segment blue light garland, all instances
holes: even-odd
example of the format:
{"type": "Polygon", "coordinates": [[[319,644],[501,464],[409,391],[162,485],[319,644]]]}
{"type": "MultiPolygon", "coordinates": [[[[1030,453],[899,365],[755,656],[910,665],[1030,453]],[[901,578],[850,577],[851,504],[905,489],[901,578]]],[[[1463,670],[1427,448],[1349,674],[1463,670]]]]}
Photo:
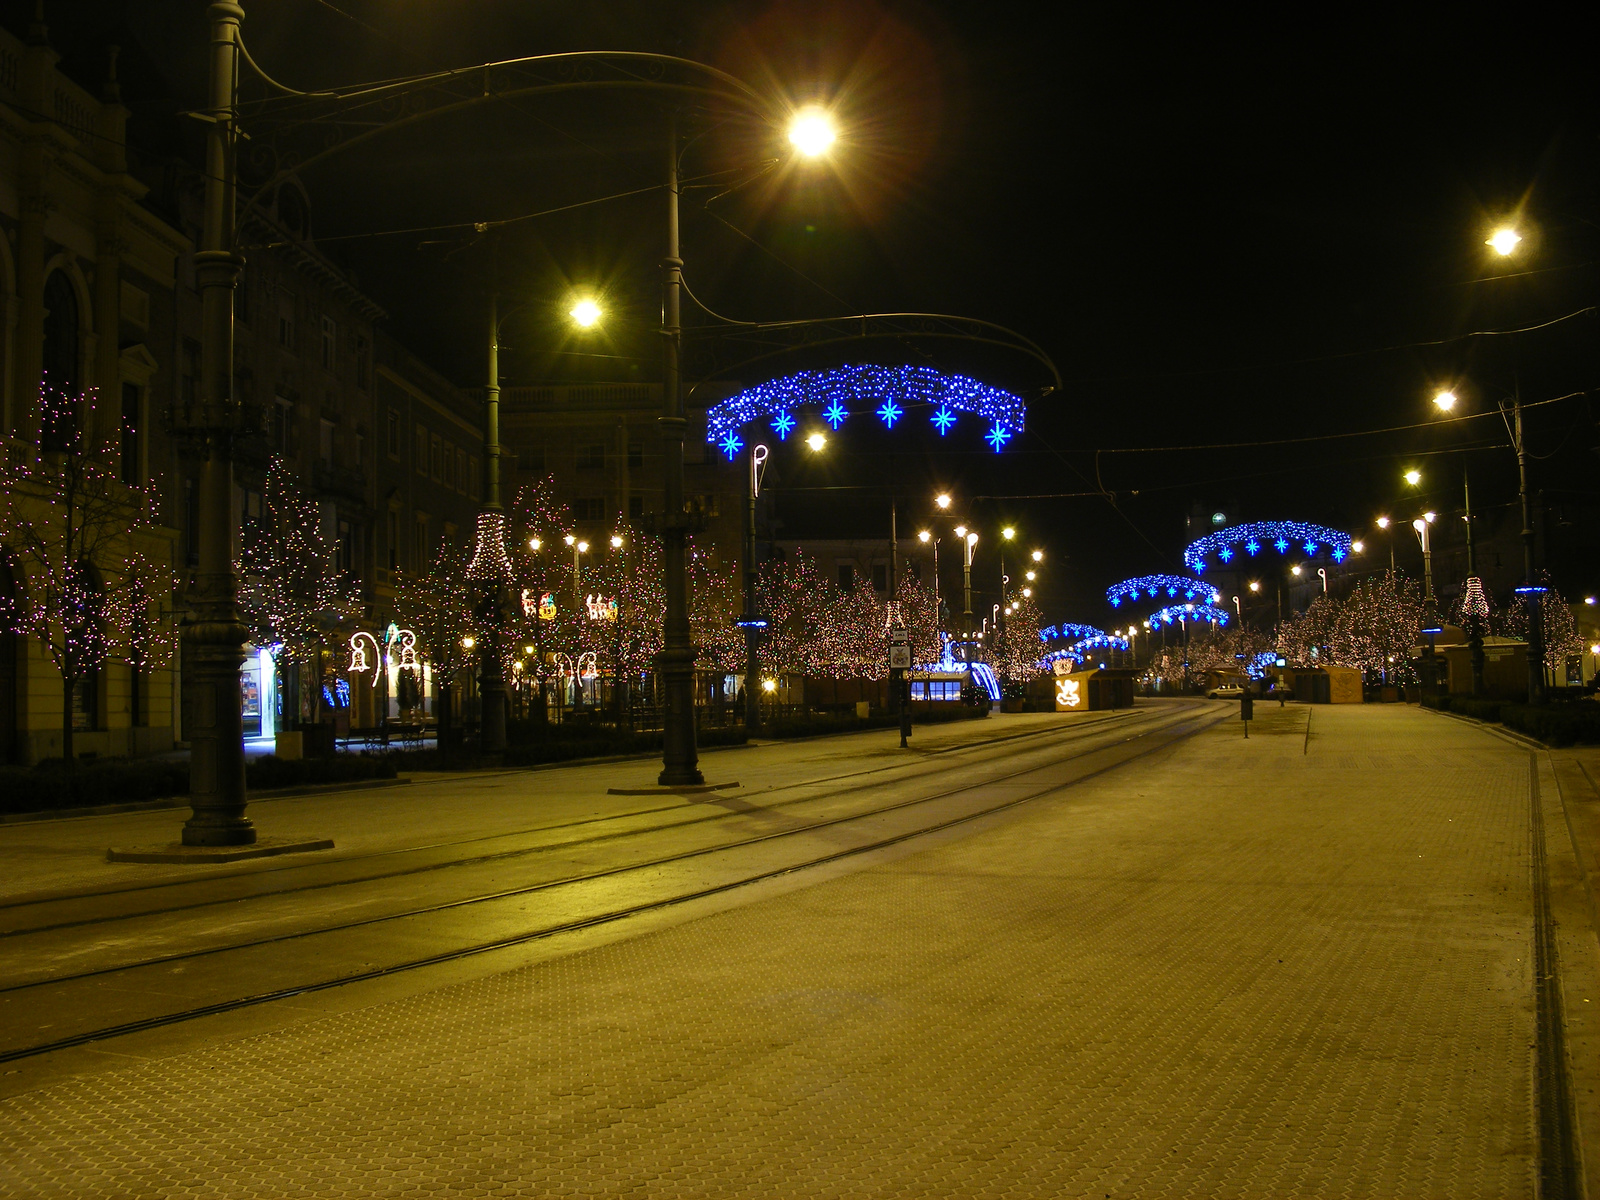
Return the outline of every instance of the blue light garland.
{"type": "Polygon", "coordinates": [[[1065,639],[1078,639],[1105,636],[1104,631],[1092,626],[1073,623],[1063,623],[1042,628],[1039,633],[1041,641],[1047,644],[1054,640],[1065,639]]]}
{"type": "Polygon", "coordinates": [[[1108,588],[1106,592],[1107,599],[1114,608],[1126,601],[1134,601],[1141,598],[1156,599],[1163,597],[1185,601],[1220,602],[1221,596],[1212,585],[1190,577],[1166,574],[1158,574],[1130,578],[1108,588]]]}
{"type": "Polygon", "coordinates": [[[1352,540],[1349,534],[1325,526],[1293,521],[1255,522],[1230,527],[1213,533],[1190,544],[1184,552],[1185,566],[1200,575],[1206,570],[1207,561],[1213,554],[1224,564],[1230,563],[1241,548],[1252,559],[1260,554],[1264,546],[1270,545],[1280,554],[1287,554],[1292,546],[1300,546],[1309,558],[1326,549],[1332,561],[1342,563],[1351,551],[1352,540]]]}
{"type": "Polygon", "coordinates": [[[969,413],[991,424],[985,438],[998,452],[1025,427],[1026,405],[1021,397],[964,376],[943,373],[921,366],[887,367],[860,364],[827,371],[807,371],[765,382],[719,402],[708,412],[707,442],[718,446],[732,459],[738,449],[729,450],[728,436],[748,424],[808,405],[817,406],[824,420],[836,431],[851,412],[874,411],[890,427],[915,405],[934,409],[933,421],[943,436],[956,422],[956,413],[969,413]]]}
{"type": "Polygon", "coordinates": [[[1145,624],[1152,630],[1178,622],[1213,622],[1219,625],[1227,625],[1233,614],[1209,604],[1184,604],[1167,606],[1153,613],[1145,619],[1145,624]]]}

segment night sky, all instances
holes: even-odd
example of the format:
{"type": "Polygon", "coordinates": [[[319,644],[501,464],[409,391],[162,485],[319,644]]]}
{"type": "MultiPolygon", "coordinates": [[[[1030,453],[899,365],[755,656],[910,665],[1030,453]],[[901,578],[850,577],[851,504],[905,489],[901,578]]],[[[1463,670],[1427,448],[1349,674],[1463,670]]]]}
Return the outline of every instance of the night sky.
{"type": "MultiPolygon", "coordinates": [[[[1516,466],[1497,416],[1431,425],[1433,390],[1451,384],[1478,414],[1515,386],[1527,403],[1584,391],[1596,384],[1600,173],[1591,53],[1596,31],[1541,8],[1496,17],[1463,9],[1434,20],[1330,9],[1217,18],[1214,10],[935,3],[531,3],[526,0],[277,0],[247,4],[246,42],[261,65],[290,86],[312,88],[562,50],[632,49],[699,58],[791,101],[824,100],[838,112],[843,137],[827,166],[751,172],[785,148],[748,124],[689,115],[685,176],[742,184],[684,193],[684,254],[689,285],[715,311],[750,320],[912,309],[998,321],[1041,344],[1060,369],[1063,390],[1036,400],[1049,377],[1028,360],[957,344],[871,345],[849,361],[927,362],[1028,396],[1029,432],[996,457],[972,422],[945,443],[931,434],[841,437],[825,467],[789,467],[795,501],[782,510],[789,530],[809,536],[887,533],[887,487],[902,497],[902,530],[919,524],[936,487],[956,492],[982,528],[1012,521],[1052,556],[1045,608],[1050,619],[1106,620],[1103,587],[1135,571],[1178,569],[1190,509],[1360,527],[1399,501],[1401,468],[1423,463],[1442,508],[1463,447],[1486,509],[1515,499],[1516,466]],[[1482,245],[1494,222],[1520,213],[1525,253],[1503,261],[1482,245]],[[1516,337],[1463,335],[1538,326],[1516,337]]],[[[654,378],[662,199],[653,192],[473,233],[471,221],[497,221],[651,186],[660,178],[662,111],[650,100],[589,94],[491,105],[374,141],[307,173],[317,238],[390,311],[395,334],[460,383],[480,383],[484,296],[524,307],[507,324],[506,382],[654,378]],[[599,288],[613,316],[604,339],[573,340],[560,319],[574,286],[599,288]]],[[[107,41],[120,41],[137,136],[171,154],[199,135],[169,114],[200,99],[205,28],[200,4],[173,0],[60,3],[46,8],[66,69],[88,84],[98,79],[107,41]]],[[[1593,501],[1599,437],[1589,394],[1528,410],[1534,487],[1593,501]]],[[[1600,585],[1593,563],[1556,582],[1571,594],[1600,585]]],[[[5,21],[20,32],[31,4],[6,4],[5,21]]],[[[795,358],[772,375],[822,362],[795,358]]]]}

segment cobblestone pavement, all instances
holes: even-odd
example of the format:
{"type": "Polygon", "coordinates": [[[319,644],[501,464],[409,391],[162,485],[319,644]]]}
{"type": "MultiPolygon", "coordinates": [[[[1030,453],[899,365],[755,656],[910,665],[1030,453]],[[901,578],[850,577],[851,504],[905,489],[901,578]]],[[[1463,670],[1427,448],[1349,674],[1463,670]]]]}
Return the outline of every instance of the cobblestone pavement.
{"type": "Polygon", "coordinates": [[[632,937],[254,1036],[188,1047],[119,1069],[60,1079],[0,1102],[0,1194],[34,1196],[512,1196],[1521,1197],[1534,1195],[1528,753],[1469,727],[1397,706],[1261,708],[1248,742],[1235,721],[938,845],[881,855],[847,874],[632,937]]]}

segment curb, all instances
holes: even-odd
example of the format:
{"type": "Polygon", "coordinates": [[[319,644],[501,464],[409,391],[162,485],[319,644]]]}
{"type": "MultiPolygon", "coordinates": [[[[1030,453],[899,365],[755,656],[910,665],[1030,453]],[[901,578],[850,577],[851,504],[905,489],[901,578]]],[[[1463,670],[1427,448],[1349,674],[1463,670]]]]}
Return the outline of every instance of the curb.
{"type": "MultiPolygon", "coordinates": [[[[186,808],[189,804],[187,796],[161,798],[145,801],[58,809],[24,813],[0,814],[0,825],[35,823],[57,820],[186,808]]],[[[358,791],[409,785],[412,781],[409,776],[391,779],[368,780],[312,785],[250,792],[247,797],[252,802],[346,791],[358,791]]]]}

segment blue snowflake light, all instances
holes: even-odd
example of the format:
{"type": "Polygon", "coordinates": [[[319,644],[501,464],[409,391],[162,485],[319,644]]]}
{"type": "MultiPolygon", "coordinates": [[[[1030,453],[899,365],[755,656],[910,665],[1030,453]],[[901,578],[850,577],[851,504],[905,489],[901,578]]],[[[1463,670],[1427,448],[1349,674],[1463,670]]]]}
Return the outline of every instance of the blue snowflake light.
{"type": "Polygon", "coordinates": [[[1107,589],[1106,596],[1113,607],[1119,607],[1124,600],[1137,601],[1146,590],[1153,599],[1161,589],[1170,597],[1182,596],[1185,600],[1208,599],[1213,603],[1220,602],[1220,595],[1213,586],[1198,579],[1185,576],[1161,574],[1137,577],[1125,580],[1107,589]]]}
{"type": "Polygon", "coordinates": [[[771,427],[778,433],[780,440],[785,440],[790,432],[795,428],[796,422],[795,418],[786,411],[780,411],[771,423],[771,427]]]}
{"type": "Polygon", "coordinates": [[[717,403],[707,414],[707,443],[721,445],[726,434],[759,420],[771,420],[777,413],[814,405],[835,431],[851,412],[892,409],[895,420],[917,406],[933,412],[946,411],[953,421],[957,414],[969,413],[1004,429],[1007,438],[1025,430],[1026,406],[1021,396],[988,386],[968,377],[942,373],[923,366],[886,367],[873,365],[853,365],[826,371],[806,371],[765,382],[717,403]]]}
{"type": "Polygon", "coordinates": [[[1081,639],[1063,649],[1053,651],[1042,658],[1039,663],[1039,667],[1047,669],[1056,661],[1066,659],[1082,663],[1088,652],[1098,649],[1128,650],[1130,644],[1127,638],[1115,635],[1099,634],[1081,639]]]}
{"type": "Polygon", "coordinates": [[[1041,641],[1047,644],[1055,640],[1068,639],[1072,640],[1105,636],[1103,631],[1095,627],[1076,623],[1063,623],[1046,627],[1040,630],[1041,641]]]}
{"type": "Polygon", "coordinates": [[[1002,424],[996,423],[985,437],[997,453],[1001,451],[1012,435],[1002,424]]]}
{"type": "Polygon", "coordinates": [[[728,430],[719,443],[720,447],[730,461],[734,459],[742,448],[744,444],[735,431],[728,430]]]}
{"type": "Polygon", "coordinates": [[[1150,615],[1146,620],[1147,626],[1152,629],[1177,622],[1207,622],[1223,625],[1228,624],[1232,614],[1212,604],[1185,604],[1165,607],[1150,615]]]}
{"type": "Polygon", "coordinates": [[[1351,552],[1351,538],[1349,534],[1325,526],[1295,521],[1270,521],[1247,523],[1218,530],[1190,544],[1184,554],[1185,565],[1197,573],[1204,573],[1206,560],[1215,553],[1222,562],[1229,562],[1241,546],[1253,558],[1269,545],[1283,555],[1298,545],[1312,558],[1325,550],[1333,561],[1340,562],[1351,552]]]}
{"type": "Polygon", "coordinates": [[[957,419],[947,406],[941,405],[931,418],[932,423],[936,426],[941,436],[946,435],[950,426],[956,423],[957,419]]]}
{"type": "Polygon", "coordinates": [[[887,427],[892,428],[896,420],[903,414],[903,410],[894,403],[893,399],[886,399],[882,405],[876,410],[878,415],[884,422],[887,427]]]}

